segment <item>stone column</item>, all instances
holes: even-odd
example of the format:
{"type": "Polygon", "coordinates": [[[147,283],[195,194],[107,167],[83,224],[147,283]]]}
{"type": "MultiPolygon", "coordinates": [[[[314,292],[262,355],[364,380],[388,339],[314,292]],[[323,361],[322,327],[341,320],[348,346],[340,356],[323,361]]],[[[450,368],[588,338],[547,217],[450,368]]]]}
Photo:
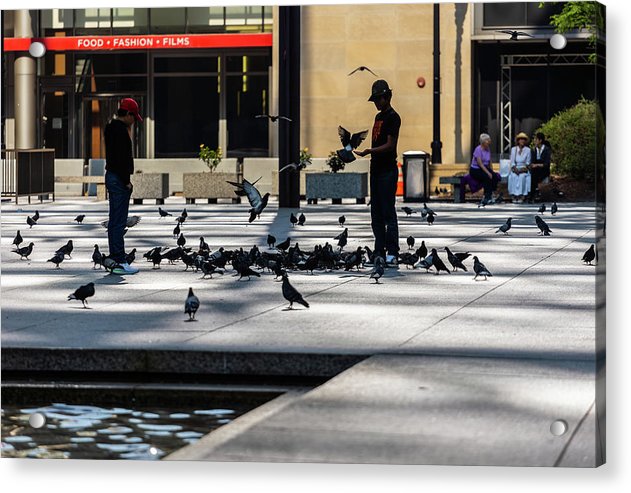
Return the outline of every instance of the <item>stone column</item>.
{"type": "MultiPolygon", "coordinates": [[[[36,61],[27,53],[16,57],[14,64],[14,81],[15,93],[14,98],[15,110],[15,149],[31,149],[36,147],[36,61]]],[[[30,14],[28,10],[16,10],[15,15],[15,38],[33,38],[30,14]]]]}

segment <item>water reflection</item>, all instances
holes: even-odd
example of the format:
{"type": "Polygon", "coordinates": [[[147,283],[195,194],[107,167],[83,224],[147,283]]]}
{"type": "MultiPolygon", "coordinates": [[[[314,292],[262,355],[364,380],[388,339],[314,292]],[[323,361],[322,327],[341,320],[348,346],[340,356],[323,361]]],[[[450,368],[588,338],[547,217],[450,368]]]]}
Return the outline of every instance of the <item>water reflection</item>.
{"type": "Polygon", "coordinates": [[[48,406],[21,408],[5,407],[2,411],[2,438],[1,451],[3,457],[109,459],[156,460],[182,447],[195,442],[211,431],[231,421],[250,409],[142,409],[108,408],[60,403],[54,403],[48,406]],[[45,426],[36,429],[29,425],[29,416],[35,412],[45,415],[45,426]]]}

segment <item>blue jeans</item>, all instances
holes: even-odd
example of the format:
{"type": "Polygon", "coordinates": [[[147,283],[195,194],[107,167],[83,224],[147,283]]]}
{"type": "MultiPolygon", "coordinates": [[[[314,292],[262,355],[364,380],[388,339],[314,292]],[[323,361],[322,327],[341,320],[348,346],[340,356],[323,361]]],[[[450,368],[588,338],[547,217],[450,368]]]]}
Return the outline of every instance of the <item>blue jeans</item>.
{"type": "Polygon", "coordinates": [[[376,255],[385,257],[385,253],[392,255],[397,255],[399,250],[399,244],[398,223],[396,211],[396,192],[398,177],[398,169],[395,165],[393,168],[387,171],[377,173],[371,172],[370,176],[371,214],[371,225],[375,240],[374,250],[376,255]]]}
{"type": "Polygon", "coordinates": [[[126,226],[129,208],[129,203],[131,195],[131,190],[127,188],[119,176],[114,173],[108,171],[105,175],[105,182],[109,197],[109,215],[108,234],[109,254],[112,259],[119,263],[125,262],[126,255],[124,244],[124,233],[126,226]]]}

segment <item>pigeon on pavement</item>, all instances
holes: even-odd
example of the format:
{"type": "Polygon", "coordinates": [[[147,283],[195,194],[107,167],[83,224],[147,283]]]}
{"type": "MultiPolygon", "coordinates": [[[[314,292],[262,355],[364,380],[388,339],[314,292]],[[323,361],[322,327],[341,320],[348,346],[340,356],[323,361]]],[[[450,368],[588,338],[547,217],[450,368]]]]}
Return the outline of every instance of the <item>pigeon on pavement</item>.
{"type": "Polygon", "coordinates": [[[267,240],[268,248],[273,248],[276,242],[276,238],[273,235],[269,234],[268,233],[267,240]]]}
{"type": "Polygon", "coordinates": [[[27,216],[26,222],[29,226],[29,229],[33,227],[37,222],[36,220],[29,216],[27,216]]]}
{"type": "Polygon", "coordinates": [[[94,283],[90,281],[87,285],[81,286],[76,290],[72,294],[68,295],[68,300],[78,300],[82,301],[84,309],[88,307],[86,305],[87,303],[87,298],[95,295],[95,290],[94,283]]]}
{"type": "Polygon", "coordinates": [[[65,257],[63,253],[59,252],[57,252],[53,257],[47,260],[47,262],[51,262],[55,264],[57,269],[60,269],[59,263],[60,265],[63,261],[65,257]]]}
{"type": "Polygon", "coordinates": [[[502,232],[506,235],[508,235],[508,230],[510,230],[512,225],[511,223],[512,219],[513,218],[509,217],[506,222],[497,229],[495,233],[502,232]]]}
{"type": "Polygon", "coordinates": [[[442,260],[438,255],[437,251],[434,247],[431,252],[431,254],[433,261],[433,266],[435,267],[436,271],[435,275],[439,275],[440,271],[444,271],[450,274],[451,274],[451,272],[446,266],[442,260]]]}
{"type": "Polygon", "coordinates": [[[428,250],[425,244],[425,242],[423,239],[421,245],[417,251],[419,258],[423,259],[424,258],[427,256],[428,250]]]}
{"type": "Polygon", "coordinates": [[[346,220],[345,216],[343,215],[338,218],[338,221],[341,227],[343,227],[346,220]]]}
{"type": "Polygon", "coordinates": [[[454,272],[459,268],[467,272],[467,268],[462,262],[456,255],[452,253],[449,247],[444,247],[444,249],[447,253],[449,262],[452,266],[454,272]]]}
{"type": "Polygon", "coordinates": [[[538,209],[538,212],[542,214],[545,213],[546,207],[545,203],[542,203],[538,209]]]}
{"type": "Polygon", "coordinates": [[[415,239],[414,237],[410,235],[407,239],[406,242],[407,240],[408,249],[413,249],[415,243],[415,239]]]}
{"type": "Polygon", "coordinates": [[[67,244],[58,249],[55,253],[60,253],[64,255],[66,255],[70,258],[72,258],[71,255],[72,252],[74,247],[73,246],[73,242],[72,240],[68,240],[67,244]]]}
{"type": "Polygon", "coordinates": [[[94,244],[94,251],[92,255],[92,260],[94,264],[92,269],[96,269],[96,266],[99,265],[99,269],[100,269],[103,261],[103,256],[99,249],[98,244],[94,244]]]}
{"type": "Polygon", "coordinates": [[[310,306],[308,302],[304,300],[301,294],[290,284],[286,271],[284,271],[282,277],[282,293],[284,297],[290,304],[288,308],[289,310],[293,309],[293,303],[298,303],[308,308],[310,306]]]}
{"type": "Polygon", "coordinates": [[[85,214],[81,214],[81,215],[76,216],[74,220],[75,221],[79,224],[83,224],[82,223],[85,217],[85,214]]]}
{"type": "Polygon", "coordinates": [[[405,206],[401,208],[404,211],[408,217],[412,214],[417,212],[410,208],[410,207],[405,206]]]}
{"type": "Polygon", "coordinates": [[[379,284],[379,279],[384,275],[385,263],[385,259],[380,256],[376,256],[374,260],[374,266],[370,274],[369,279],[375,279],[376,283],[379,284]]]}
{"type": "Polygon", "coordinates": [[[304,214],[302,212],[298,218],[298,223],[300,226],[304,226],[305,222],[306,222],[306,218],[304,214]]]}
{"type": "Polygon", "coordinates": [[[172,216],[172,214],[164,210],[160,207],[158,207],[158,211],[161,219],[162,218],[169,216],[172,216]]]}
{"type": "Polygon", "coordinates": [[[30,245],[20,248],[15,249],[17,250],[13,250],[13,252],[19,254],[20,256],[20,260],[25,259],[23,258],[29,259],[27,258],[31,255],[34,245],[33,241],[28,244],[30,245]]]}
{"type": "Polygon", "coordinates": [[[595,250],[595,246],[592,244],[589,248],[584,254],[582,260],[585,263],[589,265],[593,265],[592,263],[596,256],[595,250]]]}
{"type": "Polygon", "coordinates": [[[551,207],[551,214],[554,215],[556,214],[558,210],[558,206],[556,202],[555,201],[551,207]]]}
{"type": "Polygon", "coordinates": [[[484,276],[484,280],[487,280],[487,277],[492,277],[492,274],[490,272],[482,262],[480,262],[477,256],[473,256],[474,262],[474,269],[475,275],[474,280],[477,280],[478,275],[479,276],[484,276]]]}
{"type": "Polygon", "coordinates": [[[286,240],[276,245],[276,248],[279,250],[284,251],[288,249],[291,243],[291,239],[289,236],[286,240]]]}
{"type": "Polygon", "coordinates": [[[17,230],[17,232],[12,244],[16,246],[17,248],[23,241],[23,239],[20,233],[20,230],[17,230]]]}
{"type": "Polygon", "coordinates": [[[197,296],[193,292],[192,287],[189,287],[188,295],[185,301],[184,313],[189,315],[189,321],[195,319],[195,315],[200,306],[200,302],[197,296]]]}
{"type": "Polygon", "coordinates": [[[298,223],[298,219],[297,218],[294,214],[293,212],[291,213],[290,214],[290,222],[292,225],[292,227],[296,225],[298,223]]]}
{"type": "Polygon", "coordinates": [[[548,225],[540,216],[536,215],[535,218],[536,224],[540,231],[539,235],[543,234],[545,236],[550,236],[551,231],[548,225]]]}

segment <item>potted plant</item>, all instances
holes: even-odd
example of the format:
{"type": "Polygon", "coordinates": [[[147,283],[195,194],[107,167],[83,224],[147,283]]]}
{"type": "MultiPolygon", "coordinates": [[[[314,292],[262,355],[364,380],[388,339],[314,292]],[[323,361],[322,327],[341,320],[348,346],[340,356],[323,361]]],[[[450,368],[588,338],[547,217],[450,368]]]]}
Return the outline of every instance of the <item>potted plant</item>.
{"type": "Polygon", "coordinates": [[[207,199],[209,203],[216,203],[217,199],[222,198],[231,198],[236,202],[241,201],[234,194],[233,187],[225,182],[237,180],[236,173],[215,172],[221,163],[223,156],[222,148],[213,149],[201,143],[198,157],[208,168],[209,172],[193,173],[183,173],[183,193],[187,203],[195,203],[195,199],[207,199]]]}
{"type": "Polygon", "coordinates": [[[358,203],[365,203],[365,199],[368,193],[368,173],[349,172],[339,173],[345,169],[345,164],[339,157],[336,152],[332,151],[327,158],[326,164],[330,169],[330,171],[319,173],[310,173],[306,175],[306,198],[311,203],[317,203],[318,198],[330,198],[334,204],[340,204],[343,198],[355,198],[358,203]]]}

